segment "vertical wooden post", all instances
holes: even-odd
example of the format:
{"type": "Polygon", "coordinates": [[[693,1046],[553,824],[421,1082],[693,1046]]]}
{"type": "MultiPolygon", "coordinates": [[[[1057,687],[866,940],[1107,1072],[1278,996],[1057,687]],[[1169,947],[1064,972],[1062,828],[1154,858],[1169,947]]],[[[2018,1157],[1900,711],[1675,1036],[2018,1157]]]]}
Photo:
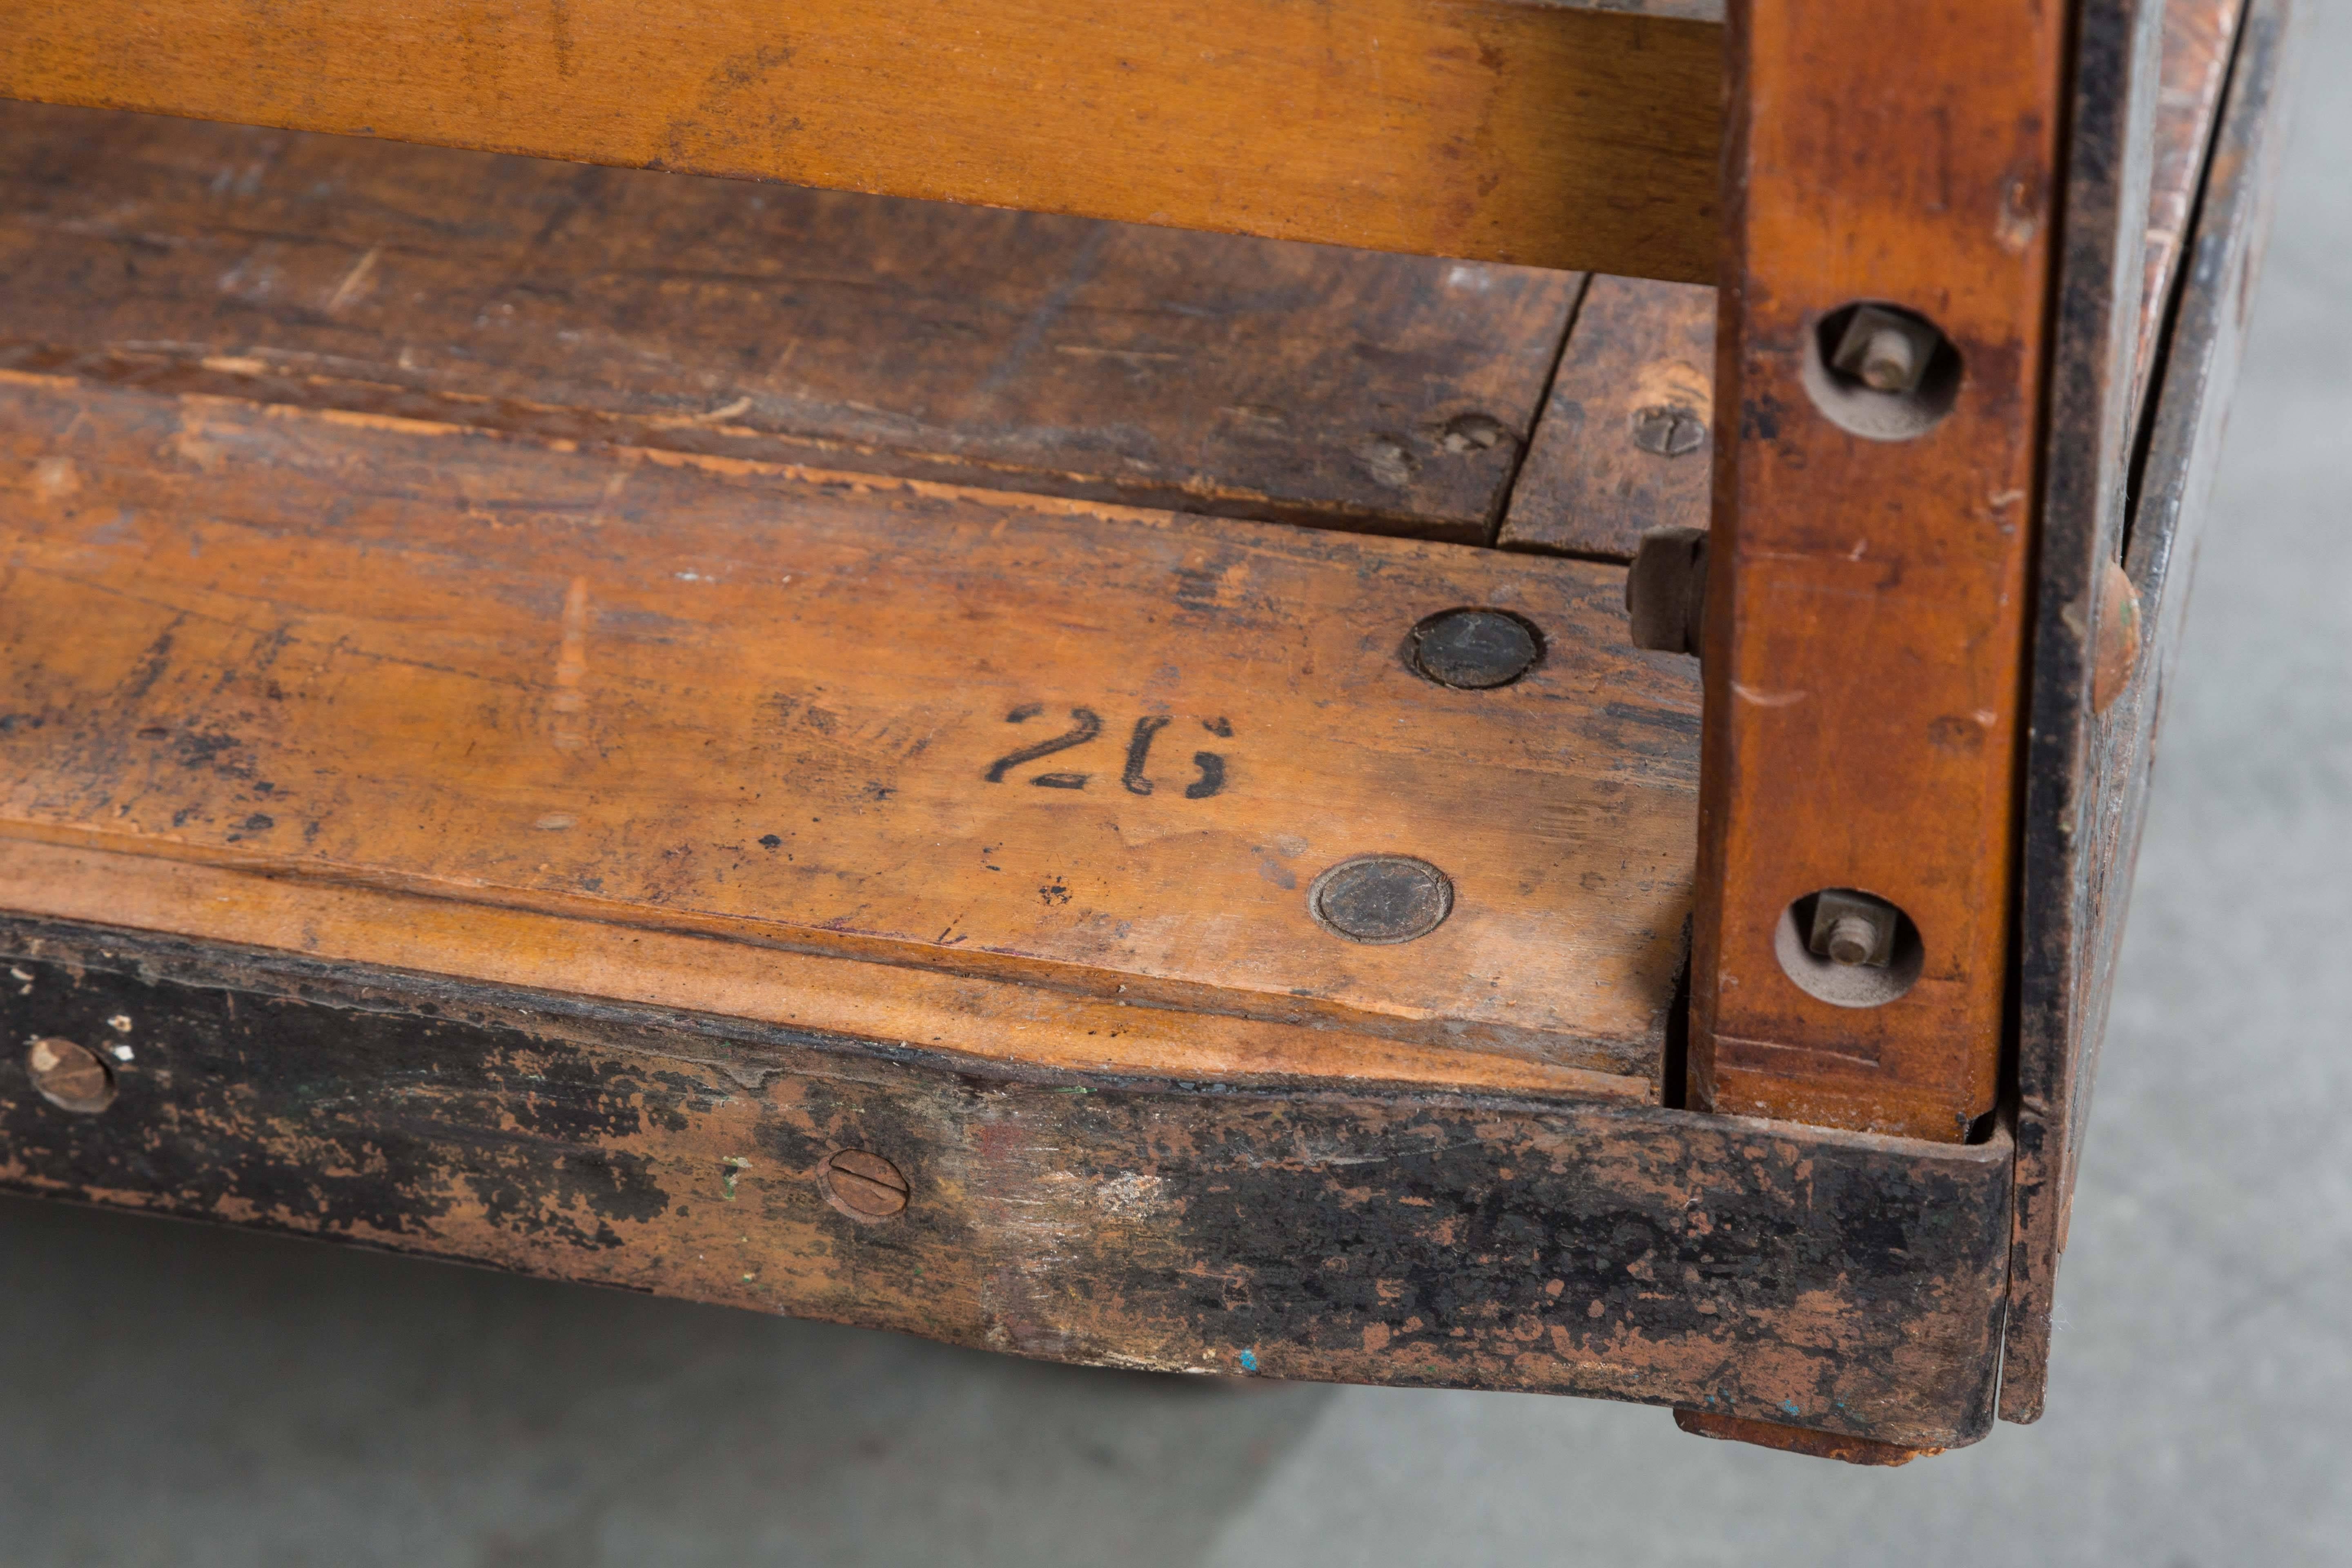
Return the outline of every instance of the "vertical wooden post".
{"type": "Polygon", "coordinates": [[[1996,1101],[2009,953],[2018,744],[2067,16],[2064,0],[1733,0],[1717,423],[1718,444],[1705,672],[1706,698],[1691,1061],[1693,1101],[1716,1110],[1957,1142],[1996,1101]]]}

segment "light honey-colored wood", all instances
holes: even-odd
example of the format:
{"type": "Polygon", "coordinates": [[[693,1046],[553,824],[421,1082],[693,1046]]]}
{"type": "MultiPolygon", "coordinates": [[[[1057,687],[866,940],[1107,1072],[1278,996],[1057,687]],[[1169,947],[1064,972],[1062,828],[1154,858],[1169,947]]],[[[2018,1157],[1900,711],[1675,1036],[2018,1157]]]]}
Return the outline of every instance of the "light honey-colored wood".
{"type": "Polygon", "coordinates": [[[751,6],[709,0],[423,0],[377,6],[323,0],[30,0],[11,8],[0,96],[316,130],[1407,251],[1703,281],[1715,273],[1722,28],[1695,17],[1516,0],[1358,0],[1317,6],[1276,0],[1161,0],[1112,8],[1084,0],[848,0],[751,6]]]}
{"type": "MultiPolygon", "coordinates": [[[[383,951],[345,942],[341,955],[403,964],[417,895],[604,926],[619,944],[652,930],[1301,1028],[1302,1042],[1344,1031],[1430,1050],[1654,1077],[1691,901],[1696,688],[1686,667],[1623,646],[1621,569],[645,450],[587,450],[413,422],[200,397],[168,398],[22,374],[1,376],[0,836],[149,858],[160,878],[194,865],[382,893],[383,951]],[[1453,879],[1455,911],[1431,935],[1392,947],[1343,942],[1308,915],[1311,879],[1338,860],[1379,851],[1423,857],[1453,879]],[[1463,604],[1506,607],[1542,630],[1549,653],[1526,680],[1494,691],[1454,691],[1411,673],[1399,650],[1417,620],[1463,604]],[[1027,763],[999,760],[1087,721],[1097,738],[1027,763]],[[1160,722],[1140,765],[1129,765],[1141,721],[1160,722]]],[[[213,927],[187,903],[158,929],[287,946],[300,925],[213,927]]],[[[562,984],[593,984],[593,943],[562,984]]]]}

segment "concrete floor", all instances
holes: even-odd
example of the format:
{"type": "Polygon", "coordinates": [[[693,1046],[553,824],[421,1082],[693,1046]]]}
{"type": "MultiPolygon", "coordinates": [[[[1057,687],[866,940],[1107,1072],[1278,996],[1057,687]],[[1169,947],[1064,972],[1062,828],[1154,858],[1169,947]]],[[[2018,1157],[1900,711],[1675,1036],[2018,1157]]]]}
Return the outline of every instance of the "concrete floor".
{"type": "Polygon", "coordinates": [[[1231,1567],[1358,1563],[2007,1564],[2203,1568],[2352,1563],[2352,4],[2310,0],[2298,128],[2164,752],[2065,1277],[2049,1416],[1965,1451],[1890,1472],[1859,1470],[1681,1437],[1661,1411],[1534,1397],[1200,1383],[1048,1368],[898,1339],[27,1202],[0,1202],[0,1564],[479,1565],[891,1563],[1231,1567]]]}

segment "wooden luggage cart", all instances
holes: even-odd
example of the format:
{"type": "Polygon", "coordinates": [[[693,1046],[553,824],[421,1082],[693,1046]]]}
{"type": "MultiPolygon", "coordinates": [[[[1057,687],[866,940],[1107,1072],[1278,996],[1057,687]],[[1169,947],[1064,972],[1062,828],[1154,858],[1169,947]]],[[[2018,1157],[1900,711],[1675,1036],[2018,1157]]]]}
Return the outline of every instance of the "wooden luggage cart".
{"type": "Polygon", "coordinates": [[[0,1176],[9,1186],[1105,1365],[1601,1395],[1673,1406],[1690,1430],[1885,1464],[2040,1413],[2057,1260],[2166,675],[2255,266],[2287,17],[2284,0],[1730,1],[1410,0],[888,4],[16,0],[1,75],[0,273],[0,1176]]]}

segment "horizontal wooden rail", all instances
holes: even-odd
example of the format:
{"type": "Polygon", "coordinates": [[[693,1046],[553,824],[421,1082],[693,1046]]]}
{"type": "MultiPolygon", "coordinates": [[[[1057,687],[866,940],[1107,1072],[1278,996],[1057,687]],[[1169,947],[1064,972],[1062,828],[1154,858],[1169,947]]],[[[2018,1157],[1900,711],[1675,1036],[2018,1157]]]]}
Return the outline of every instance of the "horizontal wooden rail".
{"type": "Polygon", "coordinates": [[[698,0],[414,0],[394,7],[316,0],[21,0],[0,53],[0,96],[561,157],[1421,253],[1686,280],[1713,280],[1722,36],[1698,0],[1668,0],[1666,15],[1500,0],[1155,0],[1111,8],[1088,0],[789,0],[756,6],[698,0]]]}

